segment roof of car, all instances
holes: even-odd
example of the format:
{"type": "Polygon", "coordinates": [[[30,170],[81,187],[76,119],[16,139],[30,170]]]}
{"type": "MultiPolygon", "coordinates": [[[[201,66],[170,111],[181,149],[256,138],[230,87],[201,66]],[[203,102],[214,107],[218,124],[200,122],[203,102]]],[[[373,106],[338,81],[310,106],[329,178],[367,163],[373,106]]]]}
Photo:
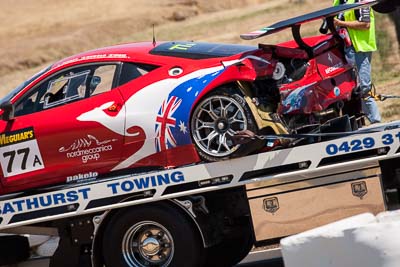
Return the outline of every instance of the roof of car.
{"type": "Polygon", "coordinates": [[[139,56],[147,55],[154,46],[151,42],[144,42],[140,43],[129,43],[100,48],[92,50],[77,54],[67,58],[61,60],[53,65],[55,69],[60,66],[68,65],[72,63],[91,61],[101,61],[121,59],[128,59],[133,57],[135,58],[139,56]]]}
{"type": "Polygon", "coordinates": [[[195,59],[205,59],[212,58],[227,57],[246,52],[255,50],[257,48],[253,46],[249,46],[234,44],[211,43],[197,42],[191,42],[180,41],[176,42],[166,42],[159,45],[153,48],[150,52],[150,54],[155,55],[168,56],[184,58],[195,59]]]}
{"type": "Polygon", "coordinates": [[[177,41],[175,42],[160,42],[156,44],[150,42],[130,43],[111,46],[97,49],[81,53],[64,59],[54,64],[53,68],[80,62],[82,63],[92,61],[125,60],[133,59],[141,61],[159,61],[156,57],[163,56],[176,57],[190,59],[203,59],[227,57],[258,49],[256,48],[258,47],[233,44],[210,43],[177,41]]]}

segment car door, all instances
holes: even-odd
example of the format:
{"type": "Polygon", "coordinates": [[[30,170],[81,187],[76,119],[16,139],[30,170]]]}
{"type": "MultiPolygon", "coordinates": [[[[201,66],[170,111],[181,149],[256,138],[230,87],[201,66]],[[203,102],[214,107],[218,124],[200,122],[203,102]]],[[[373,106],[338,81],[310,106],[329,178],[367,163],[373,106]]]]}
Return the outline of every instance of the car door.
{"type": "Polygon", "coordinates": [[[18,99],[15,103],[15,120],[5,121],[0,122],[1,139],[0,148],[0,156],[2,172],[1,177],[2,184],[6,191],[22,190],[45,185],[67,182],[72,182],[95,178],[102,173],[109,171],[120,161],[123,140],[125,111],[123,107],[123,102],[120,92],[115,88],[118,64],[107,64],[103,63],[75,67],[55,74],[39,83],[18,99]],[[105,123],[99,123],[84,118],[91,117],[101,118],[105,123]]]}

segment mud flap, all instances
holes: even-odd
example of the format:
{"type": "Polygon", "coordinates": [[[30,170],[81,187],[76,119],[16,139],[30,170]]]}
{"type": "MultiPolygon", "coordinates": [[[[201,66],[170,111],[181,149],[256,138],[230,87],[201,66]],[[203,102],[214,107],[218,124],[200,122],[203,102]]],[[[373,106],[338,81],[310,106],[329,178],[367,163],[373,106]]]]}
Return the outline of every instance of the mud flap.
{"type": "Polygon", "coordinates": [[[59,245],[50,262],[50,267],[67,267],[72,266],[87,267],[91,267],[91,250],[93,238],[93,231],[94,227],[90,217],[75,219],[61,223],[57,226],[60,238],[59,245]]]}
{"type": "Polygon", "coordinates": [[[30,254],[30,248],[28,238],[23,236],[15,235],[7,235],[3,236],[0,236],[0,266],[6,265],[10,265],[27,260],[30,254]]]}

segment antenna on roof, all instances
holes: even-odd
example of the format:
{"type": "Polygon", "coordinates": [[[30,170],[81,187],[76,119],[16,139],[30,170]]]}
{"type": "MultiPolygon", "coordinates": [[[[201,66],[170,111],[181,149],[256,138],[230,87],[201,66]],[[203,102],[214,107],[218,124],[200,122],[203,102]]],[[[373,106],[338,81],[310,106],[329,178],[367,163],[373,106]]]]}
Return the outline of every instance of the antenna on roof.
{"type": "Polygon", "coordinates": [[[153,26],[153,44],[154,48],[156,45],[155,30],[154,31],[155,25],[156,24],[151,25],[153,26]]]}

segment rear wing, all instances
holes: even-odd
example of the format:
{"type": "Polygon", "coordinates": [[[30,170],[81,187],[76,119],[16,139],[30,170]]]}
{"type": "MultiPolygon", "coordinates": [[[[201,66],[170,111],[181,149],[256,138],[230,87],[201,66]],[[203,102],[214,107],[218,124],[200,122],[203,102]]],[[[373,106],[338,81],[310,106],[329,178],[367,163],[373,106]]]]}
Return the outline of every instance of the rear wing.
{"type": "MultiPolygon", "coordinates": [[[[296,17],[286,20],[278,22],[270,26],[262,28],[262,29],[239,35],[243,40],[250,40],[258,38],[272,34],[283,30],[288,28],[292,28],[292,31],[296,31],[293,29],[299,29],[302,24],[310,22],[315,20],[322,19],[327,19],[329,29],[334,33],[336,32],[333,25],[333,18],[337,15],[346,11],[354,9],[358,9],[362,7],[375,5],[379,2],[375,0],[368,0],[353,4],[348,4],[331,7],[313,12],[296,17]]],[[[296,41],[296,37],[294,36],[296,41]]]]}

